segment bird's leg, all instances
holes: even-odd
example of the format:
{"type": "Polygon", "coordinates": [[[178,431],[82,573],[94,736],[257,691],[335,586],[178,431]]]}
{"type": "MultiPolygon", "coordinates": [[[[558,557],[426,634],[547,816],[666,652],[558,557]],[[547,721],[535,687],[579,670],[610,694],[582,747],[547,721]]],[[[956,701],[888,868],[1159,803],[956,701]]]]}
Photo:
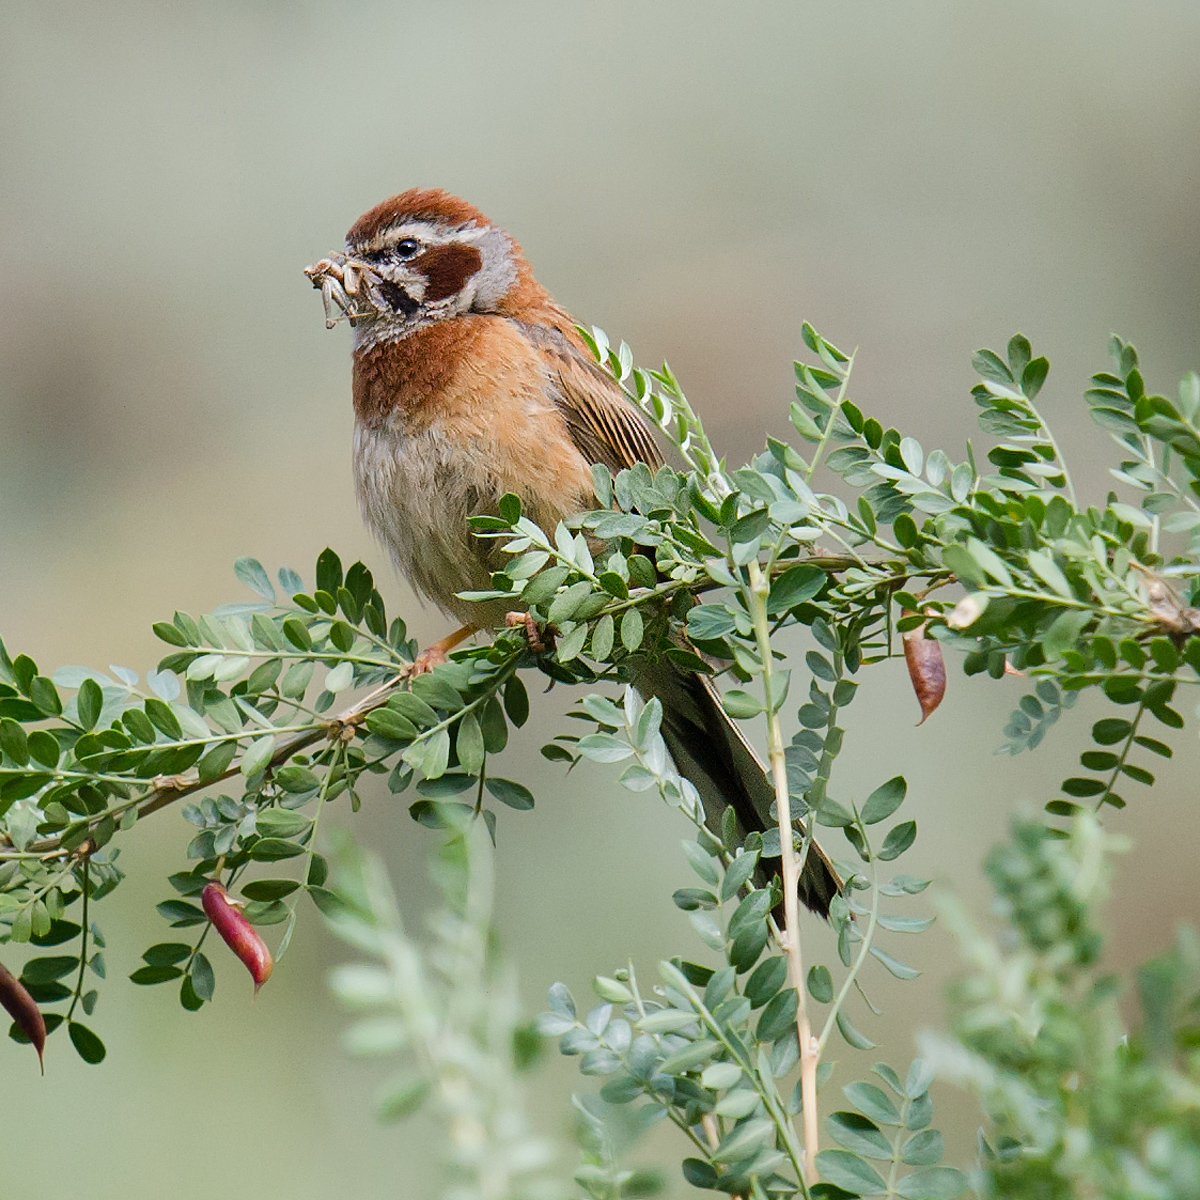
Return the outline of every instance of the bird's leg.
{"type": "Polygon", "coordinates": [[[534,617],[528,612],[513,611],[505,614],[505,625],[510,628],[523,628],[530,648],[535,653],[543,653],[554,648],[555,628],[550,625],[540,628],[534,617]]]}
{"type": "Polygon", "coordinates": [[[419,653],[405,673],[410,677],[430,672],[437,666],[447,661],[449,652],[477,631],[477,626],[465,625],[454,632],[431,644],[419,653]]]}

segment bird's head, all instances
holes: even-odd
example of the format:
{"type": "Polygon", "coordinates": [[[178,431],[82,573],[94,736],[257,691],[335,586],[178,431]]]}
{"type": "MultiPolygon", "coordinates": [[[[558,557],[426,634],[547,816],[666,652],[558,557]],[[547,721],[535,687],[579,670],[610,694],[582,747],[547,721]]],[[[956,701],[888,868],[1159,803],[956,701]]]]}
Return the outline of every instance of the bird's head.
{"type": "Polygon", "coordinates": [[[345,255],[335,255],[308,268],[309,277],[348,314],[356,329],[356,348],[399,340],[424,327],[471,312],[514,315],[546,295],[534,281],[518,243],[472,205],[444,191],[414,188],[381,202],[358,219],[347,234],[345,255]]]}

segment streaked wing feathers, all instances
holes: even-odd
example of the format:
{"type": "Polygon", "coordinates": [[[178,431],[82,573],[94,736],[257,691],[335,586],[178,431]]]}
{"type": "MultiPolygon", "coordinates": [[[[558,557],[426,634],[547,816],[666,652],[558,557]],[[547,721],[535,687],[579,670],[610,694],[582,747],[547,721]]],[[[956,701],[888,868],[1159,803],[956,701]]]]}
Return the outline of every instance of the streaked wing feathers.
{"type": "Polygon", "coordinates": [[[626,397],[618,383],[559,330],[550,326],[519,323],[523,333],[544,353],[551,371],[551,392],[556,405],[566,421],[571,438],[589,462],[604,464],[615,472],[644,461],[653,471],[662,464],[662,456],[644,417],[626,397]]]}

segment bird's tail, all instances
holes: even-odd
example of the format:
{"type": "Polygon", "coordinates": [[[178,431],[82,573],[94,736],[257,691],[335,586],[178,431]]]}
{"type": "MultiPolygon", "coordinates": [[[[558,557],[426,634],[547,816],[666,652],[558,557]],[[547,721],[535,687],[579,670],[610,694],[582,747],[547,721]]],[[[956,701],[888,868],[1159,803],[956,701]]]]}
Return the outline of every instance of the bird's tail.
{"type": "MultiPolygon", "coordinates": [[[[764,832],[777,824],[770,814],[775,791],[757,754],[722,707],[715,687],[709,678],[678,666],[664,656],[639,670],[633,682],[642,696],[659,698],[663,711],[661,733],[680,774],[695,786],[704,806],[706,826],[720,837],[722,815],[727,807],[734,809],[740,838],[752,831],[764,832]]],[[[799,884],[799,897],[810,910],[827,918],[830,903],[843,884],[827,856],[814,838],[811,843],[799,884]]]]}

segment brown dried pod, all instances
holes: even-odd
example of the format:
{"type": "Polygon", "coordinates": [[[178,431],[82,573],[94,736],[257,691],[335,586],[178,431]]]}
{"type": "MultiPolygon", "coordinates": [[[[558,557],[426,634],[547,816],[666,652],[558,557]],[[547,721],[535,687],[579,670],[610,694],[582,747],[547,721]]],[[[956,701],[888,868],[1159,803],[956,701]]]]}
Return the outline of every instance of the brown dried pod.
{"type": "Polygon", "coordinates": [[[265,943],[241,910],[229,898],[225,889],[220,883],[210,882],[204,888],[201,894],[203,908],[219,935],[246,967],[254,980],[256,993],[272,974],[273,958],[265,943]]]}
{"type": "Polygon", "coordinates": [[[905,658],[913,688],[923,713],[918,725],[923,723],[938,707],[944,696],[946,681],[945,667],[940,642],[925,637],[926,621],[919,626],[904,633],[903,638],[905,658]]]}
{"type": "Polygon", "coordinates": [[[44,1070],[43,1052],[46,1038],[46,1026],[40,1010],[22,983],[0,963],[0,1003],[13,1019],[17,1026],[29,1039],[37,1051],[43,1074],[44,1070]]]}

